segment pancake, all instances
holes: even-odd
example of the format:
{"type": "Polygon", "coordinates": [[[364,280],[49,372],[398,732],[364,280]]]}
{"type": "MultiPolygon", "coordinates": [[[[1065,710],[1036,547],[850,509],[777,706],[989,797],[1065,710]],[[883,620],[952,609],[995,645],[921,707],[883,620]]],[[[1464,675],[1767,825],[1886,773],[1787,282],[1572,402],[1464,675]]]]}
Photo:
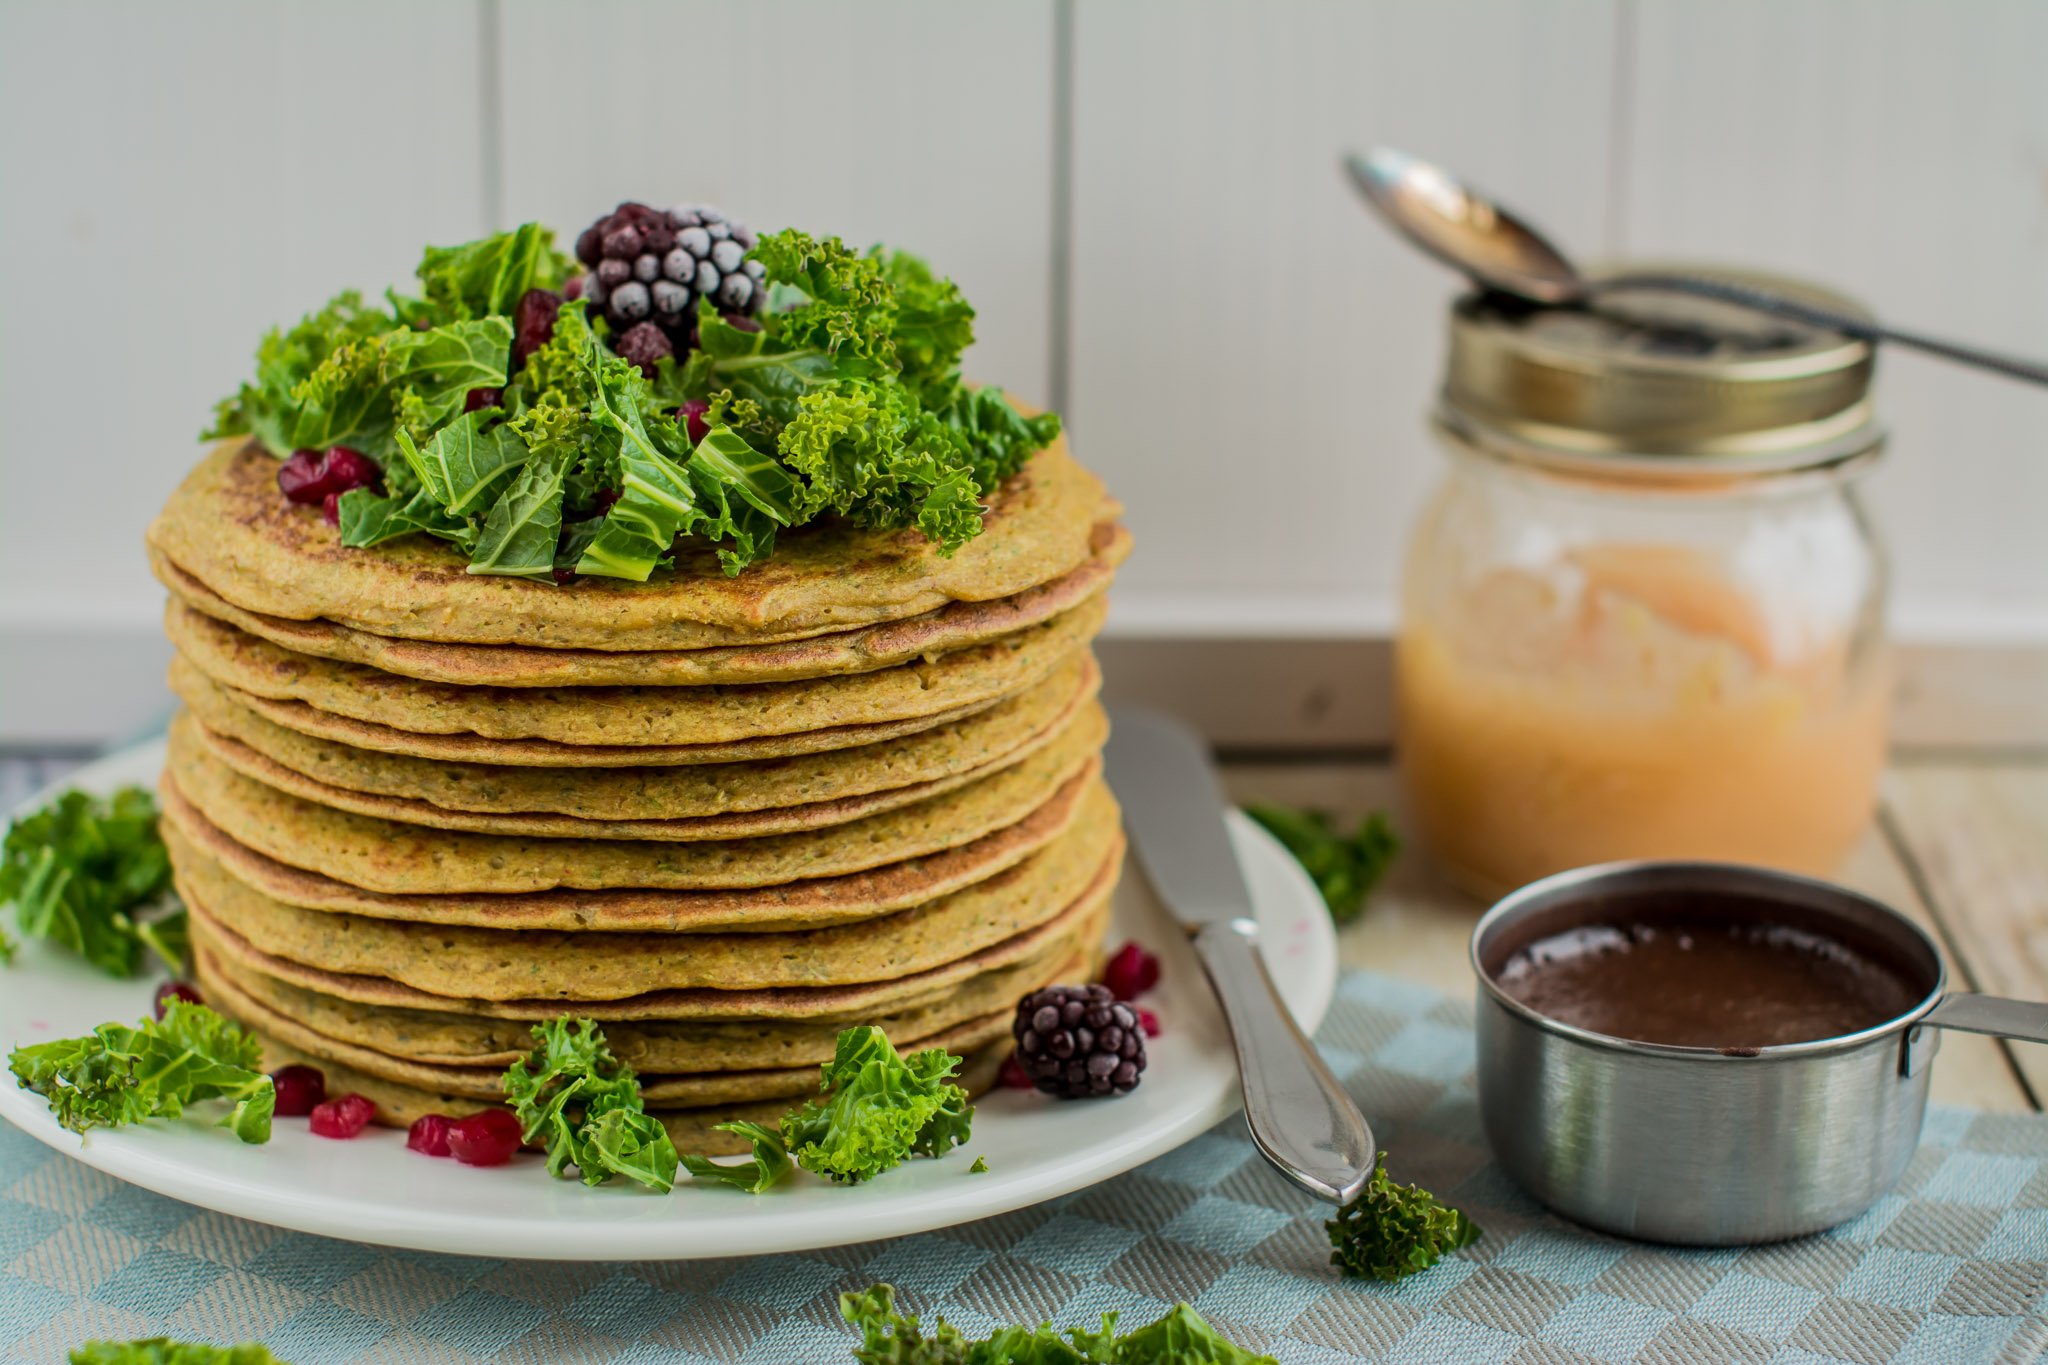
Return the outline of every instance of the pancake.
{"type": "MultiPolygon", "coordinates": [[[[231,978],[215,977],[207,997],[218,1010],[301,1052],[381,1079],[442,1094],[491,1101],[502,1097],[505,1066],[445,1066],[399,1058],[328,1036],[240,991],[231,978]]],[[[800,1099],[815,1092],[819,1079],[818,1063],[772,1068],[668,1075],[644,1073],[639,1077],[643,1096],[650,1106],[698,1106],[777,1098],[800,1099]]],[[[958,1054],[990,1045],[1009,1032],[1013,1011],[1007,1009],[975,1017],[922,1036],[890,1039],[903,1051],[939,1047],[958,1054]]]]}
{"type": "Polygon", "coordinates": [[[1106,602],[1099,596],[1054,619],[973,648],[875,672],[797,682],[683,687],[485,688],[431,683],[283,649],[174,601],[166,604],[165,631],[180,652],[213,680],[243,692],[305,703],[317,710],[416,733],[477,735],[497,739],[540,739],[577,746],[722,743],[838,727],[923,719],[998,700],[1046,678],[1093,637],[1106,615],[1106,602]]]}
{"type": "Polygon", "coordinates": [[[264,953],[340,975],[378,975],[430,994],[499,1000],[614,1001],[666,990],[788,990],[895,980],[946,965],[1067,916],[1079,918],[1115,884],[1123,842],[1106,788],[1098,787],[1094,810],[1063,838],[999,875],[913,909],[849,925],[772,933],[643,934],[497,930],[415,925],[307,910],[273,901],[232,878],[204,857],[174,863],[174,883],[193,916],[233,932],[264,953]]]}
{"type": "Polygon", "coordinates": [[[170,762],[181,765],[195,745],[251,780],[331,808],[423,827],[514,837],[673,841],[686,842],[760,837],[823,829],[930,800],[1010,768],[1050,745],[1077,743],[1099,748],[1108,735],[1107,715],[1092,702],[1059,729],[1038,737],[1023,750],[978,768],[912,786],[779,809],[751,810],[673,819],[596,820],[546,813],[485,813],[449,810],[425,801],[362,792],[322,783],[281,765],[236,740],[212,733],[185,712],[174,720],[170,730],[170,762]]]}
{"type": "Polygon", "coordinates": [[[885,791],[897,791],[987,769],[1001,760],[1026,756],[1072,719],[1099,689],[1099,669],[1084,653],[1032,688],[967,717],[897,740],[828,753],[746,763],[609,769],[584,767],[545,769],[506,765],[449,763],[379,753],[302,734],[271,721],[187,665],[173,669],[173,686],[207,730],[240,742],[277,764],[321,783],[360,792],[429,803],[450,811],[544,812],[586,819],[672,819],[810,805],[885,791]]]}
{"type": "MultiPolygon", "coordinates": [[[[271,978],[217,951],[202,930],[193,938],[197,983],[208,999],[234,992],[318,1035],[395,1059],[428,1065],[503,1068],[527,1053],[533,1045],[530,1024],[482,1016],[365,1005],[271,978]]],[[[650,1021],[607,1023],[606,1034],[614,1054],[640,1072],[662,1074],[762,1070],[820,1064],[832,1058],[840,1023],[767,1021],[691,1023],[650,1021]]],[[[934,1034],[998,1011],[1008,1017],[1018,1000],[1047,984],[1087,980],[1094,955],[1064,939],[1012,965],[974,977],[939,997],[868,1019],[899,1044],[934,1034]]]]}
{"type": "Polygon", "coordinates": [[[552,888],[698,890],[751,888],[859,872],[956,848],[1021,821],[1074,780],[1101,767],[1088,735],[1070,734],[1029,758],[958,791],[828,829],[729,841],[674,842],[520,838],[437,830],[338,811],[249,780],[200,749],[174,754],[160,781],[167,800],[185,799],[228,837],[271,858],[360,888],[398,895],[544,891],[552,888]]]}
{"type": "MultiPolygon", "coordinates": [[[[983,974],[1010,967],[1056,946],[1077,941],[1093,952],[1109,920],[1112,886],[1104,886],[1053,922],[932,970],[889,981],[792,990],[665,990],[623,1000],[577,1002],[573,1012],[602,1021],[829,1021],[841,1026],[938,1001],[983,974]]],[[[378,975],[333,973],[268,954],[195,908],[193,931],[219,955],[273,979],[364,1005],[535,1022],[561,1017],[566,1008],[560,1000],[532,999],[504,1001],[435,995],[378,975]]]]}
{"type": "Polygon", "coordinates": [[[823,754],[910,738],[975,715],[1003,702],[1004,698],[964,705],[928,716],[893,722],[839,726],[788,735],[763,736],[714,744],[652,745],[575,745],[543,740],[504,740],[464,734],[426,735],[319,710],[300,702],[267,698],[213,682],[182,655],[174,655],[167,674],[173,690],[188,696],[197,686],[215,687],[230,700],[276,724],[306,736],[358,749],[435,761],[509,766],[622,768],[751,762],[823,754]]]}
{"type": "Polygon", "coordinates": [[[866,672],[983,643],[1066,612],[1103,590],[1130,549],[1130,535],[1122,526],[1104,522],[1093,529],[1090,557],[1066,575],[1007,597],[981,602],[957,602],[908,620],[779,643],[647,652],[454,644],[379,635],[323,620],[295,620],[246,611],[220,597],[152,547],[151,566],[159,580],[188,606],[284,648],[433,682],[513,687],[614,685],[661,686],[775,682],[866,672]]]}
{"type": "MultiPolygon", "coordinates": [[[[262,1046],[264,1067],[273,1070],[292,1064],[312,1065],[323,1071],[331,1093],[360,1093],[378,1106],[373,1121],[382,1126],[404,1128],[419,1117],[435,1113],[457,1118],[495,1105],[476,1099],[393,1082],[301,1052],[253,1027],[251,1031],[262,1046]]],[[[717,1131],[716,1124],[732,1120],[746,1120],[773,1127],[796,1103],[778,1098],[693,1109],[651,1109],[681,1152],[717,1156],[746,1154],[750,1144],[733,1134],[717,1131]]],[[[1011,1049],[1007,1038],[969,1055],[955,1080],[973,1097],[992,1089],[1000,1065],[1011,1049]]],[[[967,1158],[954,1154],[964,1172],[967,1158]]],[[[688,1184],[687,1178],[678,1173],[678,1187],[688,1184]]]]}
{"type": "Polygon", "coordinates": [[[162,834],[174,858],[201,854],[220,864],[224,872],[272,899],[308,909],[412,922],[516,930],[691,932],[712,929],[784,930],[843,923],[912,907],[984,879],[1010,867],[1065,833],[1080,813],[1090,784],[1079,776],[1019,822],[952,849],[862,872],[748,889],[700,891],[558,889],[531,893],[395,895],[365,890],[273,860],[236,842],[207,820],[171,786],[164,787],[162,834]]]}
{"type": "Polygon", "coordinates": [[[834,518],[778,535],[774,557],[732,578],[723,573],[710,546],[689,543],[676,568],[646,583],[583,577],[567,588],[516,578],[468,574],[462,554],[425,536],[403,537],[371,552],[344,548],[316,509],[293,506],[278,494],[277,461],[253,443],[238,439],[218,444],[175,491],[147,533],[150,545],[220,598],[247,611],[297,620],[323,619],[366,632],[425,641],[646,652],[771,643],[919,616],[955,602],[1003,599],[1067,575],[1090,558],[1093,529],[1108,509],[1100,482],[1074,462],[1060,439],[989,495],[983,533],[948,556],[914,528],[866,531],[834,518]]]}

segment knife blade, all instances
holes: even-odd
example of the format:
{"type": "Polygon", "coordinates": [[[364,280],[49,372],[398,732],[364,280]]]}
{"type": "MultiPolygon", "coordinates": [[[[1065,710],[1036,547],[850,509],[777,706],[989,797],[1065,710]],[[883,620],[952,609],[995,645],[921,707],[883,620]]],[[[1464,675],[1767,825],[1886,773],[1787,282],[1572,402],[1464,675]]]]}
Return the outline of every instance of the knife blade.
{"type": "Polygon", "coordinates": [[[1141,708],[1117,707],[1111,710],[1112,734],[1105,751],[1107,776],[1122,805],[1132,848],[1159,897],[1188,932],[1221,1006],[1239,1063],[1247,1123],[1257,1147],[1281,1174],[1316,1196],[1342,1204],[1357,1195],[1371,1175],[1376,1149],[1368,1124],[1280,1000],[1260,955],[1255,909],[1224,818],[1229,804],[1202,740],[1183,724],[1161,713],[1141,708]]]}

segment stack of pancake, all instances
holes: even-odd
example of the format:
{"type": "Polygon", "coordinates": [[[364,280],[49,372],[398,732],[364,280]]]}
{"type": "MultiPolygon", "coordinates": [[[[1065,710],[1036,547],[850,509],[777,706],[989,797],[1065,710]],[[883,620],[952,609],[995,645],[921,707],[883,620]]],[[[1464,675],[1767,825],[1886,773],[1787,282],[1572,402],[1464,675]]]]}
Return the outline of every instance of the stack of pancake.
{"type": "Polygon", "coordinates": [[[170,591],[171,684],[182,701],[161,786],[165,836],[192,921],[197,981],[208,1002],[258,1034],[272,1065],[304,1060],[377,1103],[382,1122],[468,1112],[499,1100],[502,1070],[531,1047],[531,1024],[567,1014],[597,1018],[681,1143],[700,1152],[735,1149],[712,1123],[775,1116],[812,1092],[840,1028],[873,1022],[903,1048],[941,1046],[969,1057],[968,1081],[986,1086],[1005,1048],[1013,1002],[1047,982],[1086,978],[1099,951],[1123,851],[1117,810],[1099,771],[1106,727],[1090,645],[1128,540],[1102,487],[1056,443],[994,494],[984,534],[947,559],[917,533],[822,524],[786,536],[772,559],[730,579],[706,550],[646,584],[586,578],[560,585],[465,574],[463,558],[424,536],[351,551],[318,513],[280,497],[273,457],[232,442],[214,449],[173,496],[148,536],[155,571],[170,591]]]}

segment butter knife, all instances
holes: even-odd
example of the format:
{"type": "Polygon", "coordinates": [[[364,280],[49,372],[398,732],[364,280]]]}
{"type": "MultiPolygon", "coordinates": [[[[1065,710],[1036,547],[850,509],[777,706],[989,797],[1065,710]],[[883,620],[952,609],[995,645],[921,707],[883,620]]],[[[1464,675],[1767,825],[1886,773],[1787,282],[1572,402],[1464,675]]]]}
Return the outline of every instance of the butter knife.
{"type": "Polygon", "coordinates": [[[1224,819],[1228,803],[1202,740],[1183,724],[1155,711],[1121,706],[1112,710],[1112,736],[1106,748],[1107,776],[1122,805],[1131,843],[1156,893],[1186,930],[1210,980],[1228,1025],[1238,1059],[1247,1124],[1257,1147],[1281,1174],[1317,1197],[1343,1204],[1358,1194],[1371,1175],[1376,1149],[1368,1124],[1281,1002],[1261,957],[1253,905],[1224,819]]]}

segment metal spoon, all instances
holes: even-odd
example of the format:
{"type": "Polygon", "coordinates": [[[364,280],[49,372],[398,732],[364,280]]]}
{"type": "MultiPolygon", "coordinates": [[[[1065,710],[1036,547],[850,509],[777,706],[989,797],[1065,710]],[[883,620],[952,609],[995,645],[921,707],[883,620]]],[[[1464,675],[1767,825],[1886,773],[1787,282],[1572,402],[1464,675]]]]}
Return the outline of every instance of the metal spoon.
{"type": "Polygon", "coordinates": [[[1348,154],[1343,165],[1367,201],[1394,227],[1422,250],[1490,289],[1550,305],[1582,302],[1595,293],[1647,288],[1698,295],[1734,304],[1869,342],[1886,341],[2048,386],[2048,365],[1885,326],[1872,320],[1726,279],[1664,272],[1633,272],[1592,279],[1583,276],[1563,253],[1532,226],[1469,188],[1438,167],[1391,149],[1379,148],[1366,155],[1348,154]]]}

